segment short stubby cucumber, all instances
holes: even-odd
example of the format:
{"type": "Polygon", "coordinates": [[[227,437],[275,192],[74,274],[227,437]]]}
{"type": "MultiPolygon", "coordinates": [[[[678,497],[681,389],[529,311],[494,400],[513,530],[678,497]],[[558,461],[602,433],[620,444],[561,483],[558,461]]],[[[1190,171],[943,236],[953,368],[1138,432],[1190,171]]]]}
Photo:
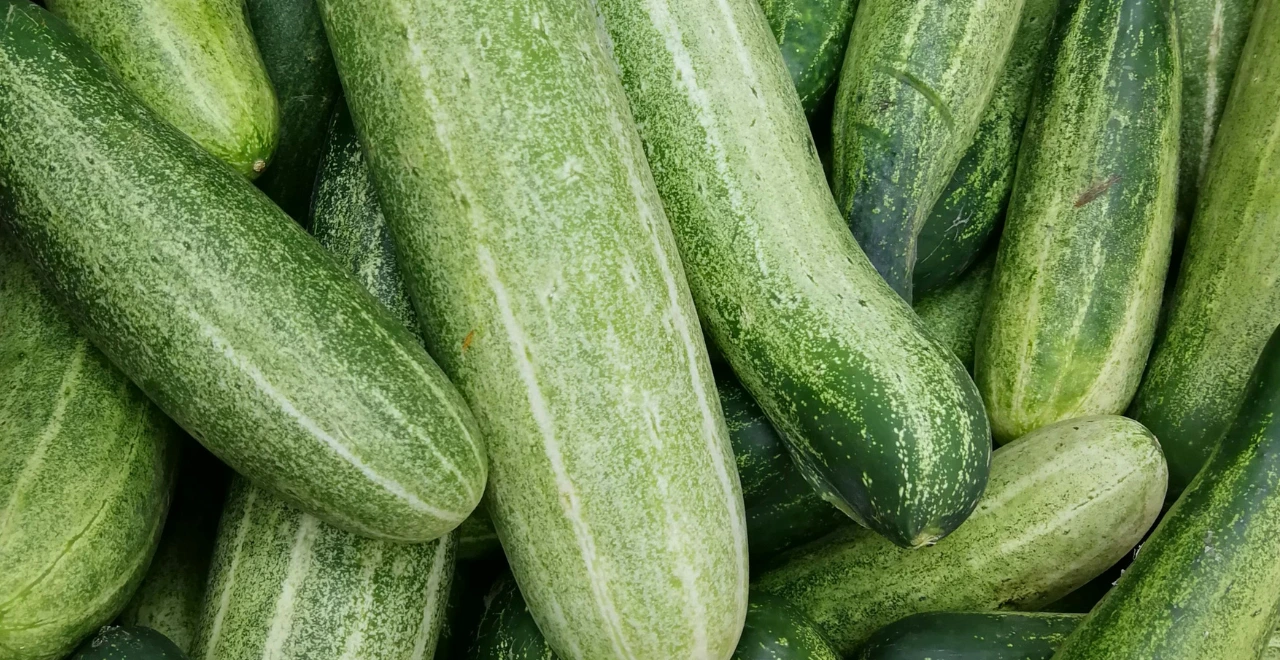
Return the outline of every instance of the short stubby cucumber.
{"type": "Polygon", "coordinates": [[[513,4],[474,0],[389,0],[373,12],[359,0],[321,0],[320,6],[351,113],[365,151],[427,347],[469,400],[489,449],[491,477],[484,502],[537,624],[563,659],[680,658],[722,660],[731,654],[746,612],[747,544],[740,487],[705,347],[682,267],[629,107],[590,0],[535,0],[513,4]]]}
{"type": "Polygon", "coordinates": [[[598,1],[676,238],[705,328],[745,386],[789,444],[792,455],[814,488],[852,517],[903,546],[922,546],[946,535],[968,516],[984,488],[990,455],[989,431],[978,393],[962,365],[926,331],[921,322],[877,274],[844,227],[824,178],[795,92],[761,11],[753,0],[729,0],[715,5],[695,0],[598,1]]]}
{"type": "Polygon", "coordinates": [[[0,233],[0,656],[6,660],[60,660],[83,638],[116,616],[142,578],[160,535],[169,499],[175,453],[173,425],[71,325],[14,250],[11,237],[0,233]]]}
{"type": "Polygon", "coordinates": [[[1005,442],[1045,425],[1081,415],[1122,413],[1135,395],[1153,341],[1171,250],[1177,174],[1179,78],[1176,36],[1169,0],[1067,0],[1055,36],[1054,48],[1024,134],[1017,177],[976,344],[975,374],[997,442],[1005,442]]]}
{"type": "Polygon", "coordinates": [[[90,339],[176,421],[232,468],[329,522],[372,537],[409,542],[432,540],[453,529],[471,512],[483,493],[488,463],[476,424],[464,400],[411,334],[321,247],[249,182],[227,168],[145,107],[63,22],[29,2],[0,0],[0,12],[11,16],[0,36],[0,203],[17,238],[90,339]]]}
{"type": "Polygon", "coordinates": [[[977,263],[957,281],[918,297],[913,307],[929,331],[950,350],[971,371],[973,367],[975,341],[992,275],[996,253],[992,251],[989,255],[977,263]]]}
{"type": "Polygon", "coordinates": [[[66,20],[106,61],[132,91],[144,100],[155,112],[240,173],[253,179],[264,171],[276,148],[280,126],[280,107],[240,0],[47,0],[48,9],[66,20]]]}
{"type": "Polygon", "coordinates": [[[858,0],[759,0],[807,115],[813,115],[837,82],[858,0]]]}
{"type": "Polygon", "coordinates": [[[867,531],[851,527],[785,554],[779,567],[762,575],[752,588],[788,598],[824,629],[841,653],[850,654],[878,628],[907,615],[921,612],[1035,609],[1053,601],[1089,581],[1131,550],[1155,520],[1163,504],[1167,471],[1157,440],[1142,426],[1124,417],[1100,416],[1068,420],[1036,431],[994,452],[990,484],[977,510],[960,529],[934,546],[915,550],[899,549],[867,531]]]}
{"type": "Polygon", "coordinates": [[[187,660],[185,653],[163,634],[153,629],[141,626],[112,626],[104,628],[82,646],[69,660],[187,660]]]}
{"type": "Polygon", "coordinates": [[[1081,614],[940,612],[915,614],[904,618],[876,631],[850,660],[919,660],[923,659],[954,660],[1050,660],[1057,649],[1083,618],[1081,614]]]}
{"type": "Polygon", "coordinates": [[[1005,66],[1023,12],[1024,0],[861,0],[840,76],[832,124],[834,152],[833,188],[837,202],[857,240],[883,278],[909,303],[913,300],[913,270],[918,257],[917,237],[971,143],[1005,66]]]}
{"type": "Polygon", "coordinates": [[[402,544],[359,537],[326,524],[290,506],[238,476],[233,482],[220,525],[198,634],[191,655],[196,660],[266,660],[278,658],[359,658],[383,660],[419,660],[432,656],[447,601],[454,563],[454,533],[428,543],[402,544]]]}

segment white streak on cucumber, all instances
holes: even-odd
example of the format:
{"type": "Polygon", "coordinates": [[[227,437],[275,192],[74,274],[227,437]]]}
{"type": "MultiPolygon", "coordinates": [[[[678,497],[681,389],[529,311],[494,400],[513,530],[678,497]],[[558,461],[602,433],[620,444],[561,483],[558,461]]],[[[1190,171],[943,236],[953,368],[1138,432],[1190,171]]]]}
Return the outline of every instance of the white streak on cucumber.
{"type": "Polygon", "coordinates": [[[1206,74],[1205,88],[1203,101],[1204,111],[1202,127],[1202,135],[1196,180],[1202,181],[1207,166],[1219,115],[1215,110],[1219,92],[1218,67],[1224,30],[1226,0],[1215,0],[1211,30],[1208,36],[1208,52],[1205,70],[1206,74]]]}
{"type": "Polygon", "coordinates": [[[230,605],[230,599],[234,589],[237,570],[244,545],[250,525],[252,512],[258,492],[257,488],[251,488],[245,498],[242,514],[238,523],[234,545],[230,557],[230,562],[225,583],[219,596],[218,607],[215,613],[206,642],[204,660],[217,660],[217,654],[224,621],[230,605]]]}
{"type": "MultiPolygon", "coordinates": [[[[358,624],[347,636],[344,641],[342,654],[339,660],[357,660],[369,621],[369,612],[372,610],[375,592],[370,583],[382,562],[384,545],[378,544],[370,544],[368,551],[374,556],[366,558],[361,564],[359,579],[361,597],[354,617],[358,624]]],[[[419,648],[419,639],[424,644],[430,627],[424,625],[415,643],[415,650],[419,648]]],[[[433,566],[440,561],[444,552],[438,551],[438,555],[433,562],[433,566]]]]}
{"type": "Polygon", "coordinates": [[[270,621],[271,625],[264,643],[263,656],[264,660],[286,660],[285,645],[292,631],[299,588],[303,580],[311,571],[312,549],[318,534],[319,520],[305,513],[301,518],[291,546],[289,562],[279,596],[276,600],[270,621]]]}
{"type": "Polygon", "coordinates": [[[441,585],[445,577],[453,567],[452,562],[448,561],[449,554],[447,546],[450,537],[446,536],[436,542],[437,546],[434,552],[433,562],[426,589],[428,596],[423,611],[423,616],[410,660],[423,660],[425,655],[425,649],[432,627],[429,623],[431,617],[440,611],[439,599],[442,595],[447,597],[448,593],[442,593],[441,585]]]}

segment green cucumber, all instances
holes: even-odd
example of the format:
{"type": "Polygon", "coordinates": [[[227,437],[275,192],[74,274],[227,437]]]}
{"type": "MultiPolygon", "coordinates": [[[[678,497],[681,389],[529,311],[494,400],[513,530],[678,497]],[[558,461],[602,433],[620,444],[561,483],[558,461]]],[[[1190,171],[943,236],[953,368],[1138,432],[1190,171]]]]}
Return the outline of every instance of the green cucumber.
{"type": "Polygon", "coordinates": [[[1047,424],[1083,415],[1123,413],[1136,391],[1153,341],[1171,251],[1176,183],[1180,83],[1176,34],[1168,0],[1068,0],[1056,30],[1053,54],[1028,120],[1015,185],[976,344],[975,373],[997,442],[1005,442],[1047,424]]]}
{"type": "Polygon", "coordinates": [[[814,488],[847,513],[902,546],[921,546],[948,534],[970,514],[985,484],[990,451],[989,433],[981,403],[969,375],[875,272],[844,226],[827,186],[792,85],[759,7],[751,0],[708,3],[699,0],[598,1],[622,75],[705,327],[745,386],[789,444],[791,453],[814,488]]]}
{"type": "Polygon", "coordinates": [[[467,660],[559,660],[537,626],[515,581],[508,575],[495,582],[486,598],[486,607],[478,628],[476,638],[466,656],[467,660]]]}
{"type": "Polygon", "coordinates": [[[255,188],[148,110],[60,20],[26,1],[0,0],[0,11],[11,16],[0,40],[0,203],[17,238],[91,340],[176,421],[234,469],[333,524],[374,537],[413,542],[436,538],[457,526],[476,505],[484,489],[487,461],[476,425],[462,398],[405,327],[381,307],[328,253],[255,188]]]}
{"type": "Polygon", "coordinates": [[[501,575],[509,573],[503,560],[499,559],[495,561],[460,561],[456,566],[445,613],[445,617],[435,651],[434,660],[459,660],[466,657],[467,652],[476,637],[478,628],[485,611],[490,588],[501,575]]]}
{"type": "Polygon", "coordinates": [[[920,296],[912,307],[932,334],[952,351],[955,356],[972,372],[973,367],[975,341],[992,275],[996,253],[992,251],[955,282],[920,296]]]}
{"type": "Polygon", "coordinates": [[[485,503],[534,617],[554,648],[569,659],[724,657],[730,653],[746,614],[747,544],[740,488],[699,325],[675,246],[628,105],[589,0],[535,0],[513,4],[474,0],[389,0],[373,12],[360,0],[319,1],[355,126],[361,138],[427,346],[473,407],[489,449],[491,475],[485,503]]]}
{"type": "Polygon", "coordinates": [[[909,304],[913,299],[913,270],[918,257],[917,237],[972,141],[1006,64],[1024,5],[1023,0],[984,2],[976,0],[863,0],[859,5],[837,91],[833,128],[835,197],[856,239],[881,275],[909,304]]]}
{"type": "Polygon", "coordinates": [[[812,116],[837,82],[858,0],[759,0],[806,113],[812,116]]]}
{"type": "Polygon", "coordinates": [[[900,549],[863,529],[848,528],[785,555],[779,567],[760,576],[753,588],[787,598],[820,624],[842,653],[851,654],[874,630],[902,617],[920,612],[1014,609],[1036,609],[1081,586],[1113,564],[1134,546],[1157,517],[1164,499],[1167,471],[1157,440],[1141,425],[1120,416],[1099,416],[1069,420],[1037,430],[995,452],[989,486],[976,511],[960,529],[934,546],[915,550],[900,549]]]}
{"type": "Polygon", "coordinates": [[[48,9],[68,22],[151,109],[244,176],[252,178],[262,173],[275,151],[279,135],[281,109],[239,0],[47,0],[48,9]]]}
{"type": "Polygon", "coordinates": [[[162,633],[150,628],[139,626],[113,626],[104,628],[88,641],[72,656],[70,660],[187,660],[185,653],[162,633]]]}
{"type": "Polygon", "coordinates": [[[913,275],[914,298],[955,281],[970,268],[990,239],[1003,215],[1013,184],[1018,152],[1035,82],[1042,68],[1060,0],[1026,0],[1018,29],[1006,63],[972,141],[919,232],[913,275]]]}
{"type": "Polygon", "coordinates": [[[316,174],[332,110],[341,90],[336,71],[314,0],[247,0],[247,14],[262,58],[277,95],[281,117],[278,144],[270,165],[256,183],[290,216],[301,223],[308,220],[316,174]]]}
{"type": "Polygon", "coordinates": [[[1194,477],[1232,419],[1250,373],[1270,333],[1280,321],[1280,215],[1280,116],[1280,41],[1280,7],[1273,1],[1258,4],[1252,30],[1218,133],[1193,222],[1169,312],[1130,413],[1158,435],[1170,463],[1170,496],[1176,496],[1194,477]]]}
{"type": "Polygon", "coordinates": [[[1050,660],[1056,650],[1084,617],[1079,614],[1010,613],[968,613],[943,612],[914,614],[877,630],[850,660],[1050,660]]]}
{"type": "Polygon", "coordinates": [[[0,234],[0,658],[7,660],[56,660],[65,656],[84,637],[113,618],[126,603],[143,576],[158,541],[168,505],[174,454],[174,426],[72,326],[13,248],[11,237],[0,234]]]}

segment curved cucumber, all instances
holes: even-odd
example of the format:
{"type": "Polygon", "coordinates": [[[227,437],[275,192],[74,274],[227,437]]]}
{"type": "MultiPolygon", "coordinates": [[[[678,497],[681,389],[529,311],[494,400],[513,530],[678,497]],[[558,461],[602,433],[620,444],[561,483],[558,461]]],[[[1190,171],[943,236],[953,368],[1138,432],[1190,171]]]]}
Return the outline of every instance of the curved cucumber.
{"type": "Polygon", "coordinates": [[[779,53],[753,0],[730,0],[715,6],[699,0],[599,1],[600,8],[666,206],[705,327],[746,387],[786,440],[804,475],[830,502],[902,546],[920,546],[946,535],[969,515],[985,483],[990,450],[988,428],[977,392],[966,372],[877,275],[841,223],[779,53]]]}
{"type": "Polygon", "coordinates": [[[14,16],[0,36],[0,202],[11,213],[8,224],[91,340],[176,421],[234,469],[332,523],[366,535],[409,542],[433,539],[456,527],[476,505],[484,489],[487,462],[478,431],[463,399],[401,323],[389,314],[313,240],[250,183],[222,166],[143,105],[61,21],[28,2],[0,0],[0,12],[14,16]]]}
{"type": "Polygon", "coordinates": [[[1007,613],[915,613],[876,631],[850,660],[1050,660],[1057,649],[1084,617],[1077,614],[1007,613]]]}
{"type": "Polygon", "coordinates": [[[918,297],[913,307],[929,331],[950,350],[971,371],[973,367],[975,341],[993,272],[996,252],[992,252],[975,265],[958,280],[951,284],[918,297]]]}
{"type": "Polygon", "coordinates": [[[899,549],[865,530],[850,527],[783,556],[781,566],[760,576],[753,588],[786,597],[820,625],[842,653],[851,653],[876,629],[909,614],[923,612],[1036,608],[1053,601],[1110,567],[1136,544],[1158,515],[1164,498],[1167,470],[1156,439],[1141,425],[1122,417],[1104,416],[1068,420],[1036,431],[994,452],[990,484],[977,510],[961,528],[935,546],[913,550],[899,549]]]}
{"type": "Polygon", "coordinates": [[[1016,182],[976,345],[975,373],[997,442],[1005,442],[1047,424],[1082,415],[1124,412],[1137,388],[1153,341],[1171,250],[1176,183],[1179,87],[1176,36],[1167,0],[1071,0],[1064,6],[1052,60],[1027,123],[1016,182]]]}
{"type": "Polygon", "coordinates": [[[150,628],[139,626],[114,626],[104,628],[82,646],[70,660],[187,660],[185,653],[162,633],[150,628]]]}
{"type": "Polygon", "coordinates": [[[172,424],[71,325],[17,254],[8,235],[0,235],[0,657],[10,660],[57,660],[64,657],[81,639],[112,619],[128,600],[145,572],[160,535],[169,499],[174,453],[172,424]]]}
{"type": "Polygon", "coordinates": [[[263,172],[276,149],[280,125],[280,110],[275,93],[239,0],[47,0],[49,10],[66,20],[105,60],[133,91],[155,112],[240,173],[252,179],[263,172]]]}
{"type": "Polygon", "coordinates": [[[837,82],[858,0],[759,0],[806,113],[811,116],[837,82]]]}

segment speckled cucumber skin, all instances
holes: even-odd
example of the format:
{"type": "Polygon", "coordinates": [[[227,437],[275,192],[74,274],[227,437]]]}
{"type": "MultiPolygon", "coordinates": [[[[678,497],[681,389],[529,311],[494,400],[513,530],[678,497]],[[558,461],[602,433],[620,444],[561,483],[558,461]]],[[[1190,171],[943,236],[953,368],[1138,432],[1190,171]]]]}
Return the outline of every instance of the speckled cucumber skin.
{"type": "Polygon", "coordinates": [[[786,597],[821,626],[841,653],[850,654],[877,628],[910,614],[922,612],[1012,609],[1033,609],[1051,602],[1089,581],[1131,550],[1154,521],[1163,503],[1167,471],[1157,440],[1142,426],[1122,416],[1098,416],[1065,421],[1033,432],[994,453],[990,483],[976,511],[960,529],[933,547],[911,550],[900,549],[865,530],[851,527],[785,554],[779,567],[760,576],[753,589],[786,597]]]}
{"type": "Polygon", "coordinates": [[[173,425],[75,329],[40,286],[30,268],[18,258],[10,236],[0,233],[0,656],[6,660],[59,660],[84,637],[111,620],[127,601],[142,578],[160,535],[169,500],[174,458],[173,425]]]}
{"type": "Polygon", "coordinates": [[[1056,31],[1054,48],[1028,121],[1017,177],[976,344],[975,379],[983,396],[996,440],[1003,443],[1052,422],[1084,415],[1124,412],[1138,387],[1154,336],[1171,251],[1176,181],[1180,85],[1176,31],[1167,0],[1068,0],[1056,31]]]}
{"type": "Polygon", "coordinates": [[[858,0],[759,0],[807,115],[811,115],[837,82],[858,0]]]}
{"type": "Polygon", "coordinates": [[[481,619],[476,637],[465,657],[469,660],[559,660],[538,628],[514,580],[509,575],[497,579],[488,596],[484,615],[481,619]]]}
{"type": "Polygon", "coordinates": [[[1129,414],[1156,432],[1170,461],[1170,496],[1176,496],[1195,476],[1232,418],[1250,373],[1270,333],[1280,321],[1280,199],[1280,67],[1280,8],[1273,0],[1258,3],[1253,28],[1218,135],[1181,266],[1166,325],[1162,329],[1129,414]]]}
{"type": "Polygon", "coordinates": [[[995,255],[994,251],[977,263],[955,282],[918,297],[913,307],[929,331],[953,353],[969,370],[973,369],[976,337],[994,268],[995,255]]]}
{"type": "Polygon", "coordinates": [[[367,154],[427,346],[471,403],[489,448],[491,477],[485,503],[535,619],[562,659],[677,658],[724,660],[732,653],[746,612],[747,545],[741,492],[698,321],[674,242],[620,83],[589,0],[534,0],[513,5],[482,0],[392,0],[373,13],[358,0],[321,0],[320,5],[358,134],[367,154]]]}
{"type": "Polygon", "coordinates": [[[48,9],[66,20],[107,62],[132,90],[158,114],[244,176],[254,178],[265,169],[279,141],[280,107],[244,12],[242,0],[47,0],[48,9]]]}
{"type": "Polygon", "coordinates": [[[604,19],[705,328],[745,386],[786,439],[805,476],[827,499],[902,546],[919,546],[946,535],[967,517],[985,485],[990,450],[989,433],[980,400],[968,374],[876,273],[844,227],[825,180],[794,89],[759,6],[752,0],[709,3],[696,0],[597,1],[604,19]]]}
{"type": "Polygon", "coordinates": [[[175,420],[231,467],[332,523],[366,535],[409,542],[433,539],[456,527],[478,503],[487,476],[484,448],[465,402],[409,332],[377,303],[328,253],[255,188],[149,111],[61,21],[30,3],[0,0],[0,203],[16,236],[90,339],[175,420]]]}
{"type": "Polygon", "coordinates": [[[1085,616],[1079,614],[942,612],[916,614],[902,619],[876,631],[850,660],[1050,660],[1057,649],[1085,616]]]}
{"type": "Polygon", "coordinates": [[[455,536],[451,533],[427,543],[401,544],[359,537],[329,525],[286,504],[237,476],[232,484],[220,526],[197,639],[191,653],[193,660],[262,660],[282,658],[349,658],[355,660],[419,660],[432,658],[447,599],[454,565],[455,536]]]}
{"type": "Polygon", "coordinates": [[[1024,4],[1023,0],[863,0],[859,5],[838,86],[833,121],[833,191],[853,234],[881,275],[909,304],[913,298],[913,270],[918,257],[917,237],[973,139],[1009,55],[1024,4]]]}
{"type": "Polygon", "coordinates": [[[145,627],[131,626],[113,626],[104,628],[82,646],[70,660],[188,660],[187,655],[161,632],[145,627]]]}

